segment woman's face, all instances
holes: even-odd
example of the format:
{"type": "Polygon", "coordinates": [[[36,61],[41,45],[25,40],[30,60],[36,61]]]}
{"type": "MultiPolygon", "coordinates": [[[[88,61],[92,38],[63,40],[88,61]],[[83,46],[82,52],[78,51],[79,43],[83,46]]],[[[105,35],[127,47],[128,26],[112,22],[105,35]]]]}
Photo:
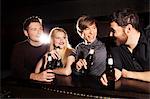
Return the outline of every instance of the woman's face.
{"type": "Polygon", "coordinates": [[[66,34],[65,33],[60,31],[56,31],[54,34],[53,39],[54,46],[57,46],[55,47],[59,46],[60,48],[61,49],[66,47],[66,42],[67,44],[66,38],[66,34]]]}

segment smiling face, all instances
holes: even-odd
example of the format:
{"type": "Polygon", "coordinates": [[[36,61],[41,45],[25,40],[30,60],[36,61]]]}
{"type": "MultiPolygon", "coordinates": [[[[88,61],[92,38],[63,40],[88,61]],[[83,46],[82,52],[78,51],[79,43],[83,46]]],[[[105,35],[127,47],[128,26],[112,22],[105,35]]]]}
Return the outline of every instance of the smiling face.
{"type": "Polygon", "coordinates": [[[112,30],[113,28],[113,33],[116,39],[116,43],[118,46],[122,44],[125,44],[127,41],[128,37],[125,32],[124,28],[120,26],[114,21],[112,23],[111,21],[111,25],[110,23],[112,30]]]}
{"type": "Polygon", "coordinates": [[[67,40],[66,35],[65,33],[61,31],[55,30],[53,36],[53,42],[54,46],[58,46],[62,49],[66,47],[67,43],[67,42],[66,38],[67,40]]]}
{"type": "Polygon", "coordinates": [[[87,28],[83,30],[83,33],[82,31],[81,36],[86,42],[91,43],[95,41],[96,40],[97,32],[97,28],[95,22],[94,24],[87,26],[87,28]]]}

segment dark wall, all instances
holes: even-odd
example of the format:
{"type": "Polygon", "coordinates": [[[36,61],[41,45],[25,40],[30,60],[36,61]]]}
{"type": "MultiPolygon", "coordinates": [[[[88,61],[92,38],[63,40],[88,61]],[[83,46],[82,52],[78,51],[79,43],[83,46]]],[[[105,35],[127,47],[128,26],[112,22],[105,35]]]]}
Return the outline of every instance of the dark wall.
{"type": "Polygon", "coordinates": [[[150,14],[149,8],[150,10],[149,4],[149,0],[39,0],[41,1],[35,0],[2,0],[1,19],[1,40],[2,44],[1,49],[2,50],[1,54],[2,58],[2,70],[6,70],[10,68],[9,64],[11,52],[14,44],[25,39],[26,39],[23,33],[22,28],[22,24],[24,20],[28,17],[33,15],[37,15],[41,17],[43,19],[45,26],[45,32],[47,32],[52,28],[56,26],[58,26],[62,27],[67,30],[69,36],[69,40],[73,47],[75,47],[78,43],[82,41],[82,40],[78,35],[76,32],[75,26],[77,18],[82,14],[86,14],[94,17],[98,20],[99,24],[99,32],[98,36],[100,37],[103,36],[107,36],[109,28],[108,17],[113,11],[117,9],[129,7],[134,9],[137,10],[137,11],[140,16],[142,20],[142,26],[144,27],[149,24],[149,12],[150,14]]]}

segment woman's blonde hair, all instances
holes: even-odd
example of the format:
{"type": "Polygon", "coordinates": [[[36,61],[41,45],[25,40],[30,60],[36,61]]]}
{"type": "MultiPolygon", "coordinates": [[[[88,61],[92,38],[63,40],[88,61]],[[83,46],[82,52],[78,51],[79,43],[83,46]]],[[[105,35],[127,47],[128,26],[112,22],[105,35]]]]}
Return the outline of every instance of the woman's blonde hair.
{"type": "Polygon", "coordinates": [[[54,45],[53,40],[55,33],[59,32],[63,32],[66,36],[66,42],[65,49],[64,47],[62,53],[59,54],[61,54],[60,57],[61,55],[63,65],[65,66],[67,61],[67,57],[68,57],[72,50],[72,48],[70,44],[69,44],[67,32],[62,28],[58,27],[53,28],[50,32],[49,36],[50,42],[50,49],[48,50],[52,51],[50,50],[54,50],[54,45]]]}

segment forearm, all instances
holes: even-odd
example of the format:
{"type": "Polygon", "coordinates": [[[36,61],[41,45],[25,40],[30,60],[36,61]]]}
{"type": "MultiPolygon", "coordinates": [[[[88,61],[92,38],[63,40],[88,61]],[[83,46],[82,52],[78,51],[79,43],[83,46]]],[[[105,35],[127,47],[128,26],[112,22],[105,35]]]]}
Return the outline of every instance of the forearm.
{"type": "Polygon", "coordinates": [[[67,60],[66,66],[63,68],[57,68],[53,70],[54,72],[54,73],[68,76],[69,75],[72,73],[71,66],[75,60],[74,56],[69,56],[67,60]]]}
{"type": "Polygon", "coordinates": [[[70,75],[72,71],[70,70],[72,69],[61,68],[57,68],[53,70],[54,73],[62,75],[66,75],[66,76],[70,75]]]}
{"type": "Polygon", "coordinates": [[[131,78],[140,80],[150,82],[150,76],[149,78],[150,74],[150,71],[140,72],[138,72],[128,71],[127,76],[127,78],[131,78]]]}

